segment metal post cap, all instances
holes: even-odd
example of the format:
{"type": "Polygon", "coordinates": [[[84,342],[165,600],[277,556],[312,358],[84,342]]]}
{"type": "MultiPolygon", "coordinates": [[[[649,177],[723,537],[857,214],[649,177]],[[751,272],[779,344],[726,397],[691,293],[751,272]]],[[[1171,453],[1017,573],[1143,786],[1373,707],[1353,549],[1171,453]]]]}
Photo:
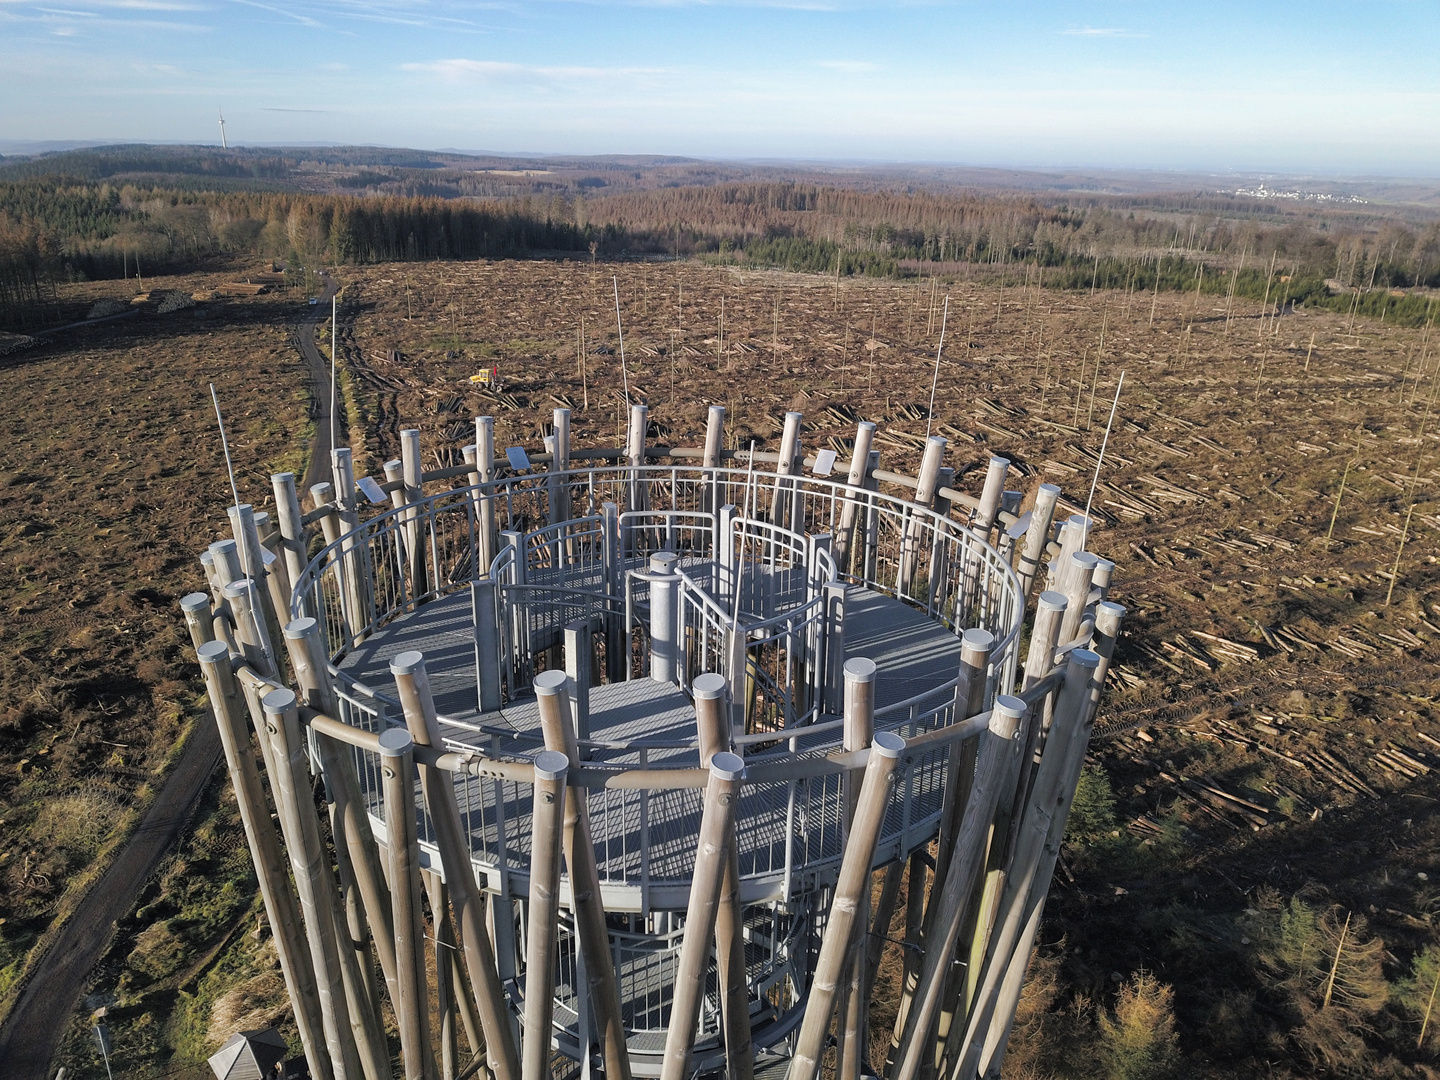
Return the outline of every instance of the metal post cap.
{"type": "Polygon", "coordinates": [[[379,747],[381,756],[395,758],[403,755],[412,751],[414,746],[413,739],[407,729],[398,726],[387,729],[379,735],[379,747]]]}
{"type": "Polygon", "coordinates": [[[562,779],[566,776],[569,766],[568,756],[558,751],[545,750],[538,755],[534,761],[536,780],[553,781],[562,779]]]}
{"type": "Polygon", "coordinates": [[[210,664],[228,662],[229,656],[228,645],[222,640],[216,639],[201,645],[197,650],[197,654],[200,664],[210,664]]]}
{"type": "Polygon", "coordinates": [[[1011,463],[1010,459],[996,455],[989,458],[989,468],[1003,468],[1008,469],[1011,463]]]}
{"type": "Polygon", "coordinates": [[[283,630],[284,638],[291,640],[302,640],[318,627],[318,622],[312,617],[303,617],[294,620],[287,624],[283,630]]]}
{"type": "Polygon", "coordinates": [[[180,603],[181,609],[187,613],[198,611],[202,609],[208,611],[210,606],[210,598],[207,594],[200,592],[193,592],[181,598],[180,603]]]}
{"type": "Polygon", "coordinates": [[[223,595],[228,599],[233,599],[247,595],[252,587],[252,580],[247,577],[241,577],[227,584],[223,590],[223,595]]]}
{"type": "Polygon", "coordinates": [[[697,676],[692,682],[693,697],[698,700],[712,700],[724,697],[727,689],[727,684],[723,675],[713,672],[708,672],[697,676]]]}
{"type": "Polygon", "coordinates": [[[1014,739],[1018,731],[1020,721],[1027,709],[1022,699],[1008,695],[999,695],[996,700],[988,726],[990,733],[1006,740],[1014,739]]]}
{"type": "Polygon", "coordinates": [[[1037,610],[1054,611],[1064,611],[1068,605],[1068,599],[1060,592],[1053,590],[1045,590],[1040,593],[1037,603],[1037,610]]]}
{"type": "Polygon", "coordinates": [[[1042,483],[1037,490],[1037,497],[1042,494],[1048,496],[1054,496],[1058,497],[1061,493],[1061,488],[1057,485],[1046,483],[1042,483]]]}
{"type": "Polygon", "coordinates": [[[1102,614],[1111,616],[1117,620],[1123,617],[1127,613],[1127,608],[1122,604],[1112,601],[1107,600],[1099,602],[1096,606],[1096,611],[1097,617],[1102,614]]]}
{"type": "Polygon", "coordinates": [[[970,650],[988,652],[993,648],[995,640],[994,635],[990,632],[980,628],[972,628],[964,631],[962,638],[962,650],[970,650]]]}
{"type": "Polygon", "coordinates": [[[1028,709],[1026,702],[1020,697],[1012,695],[998,695],[995,702],[995,709],[1016,716],[1023,716],[1028,709]]]}
{"type": "Polygon", "coordinates": [[[710,772],[715,778],[726,781],[738,780],[743,777],[745,769],[743,760],[737,755],[728,751],[721,751],[713,755],[710,761],[710,772]]]}
{"type": "Polygon", "coordinates": [[[534,678],[532,685],[537,696],[549,696],[557,694],[564,690],[568,679],[564,671],[553,669],[541,673],[534,678]]]}
{"type": "Polygon", "coordinates": [[[906,743],[905,739],[893,732],[879,732],[873,737],[871,749],[882,757],[895,758],[905,749],[906,743]]]}
{"type": "Polygon", "coordinates": [[[1101,658],[1097,653],[1089,649],[1077,648],[1069,654],[1070,663],[1093,669],[1099,665],[1101,658]]]}
{"type": "Polygon", "coordinates": [[[653,573],[670,574],[674,572],[674,568],[678,560],[678,556],[675,552],[663,551],[651,554],[649,568],[653,573]]]}
{"type": "Polygon", "coordinates": [[[855,657],[846,661],[843,669],[845,680],[866,683],[875,681],[878,668],[872,659],[864,657],[855,657]]]}
{"type": "Polygon", "coordinates": [[[1085,569],[1093,569],[1100,562],[1100,558],[1092,552],[1083,550],[1072,553],[1071,558],[1073,564],[1085,569]]]}
{"type": "Polygon", "coordinates": [[[266,694],[262,700],[262,705],[266,714],[277,714],[285,712],[295,707],[298,700],[295,692],[287,688],[278,688],[266,694]]]}
{"type": "Polygon", "coordinates": [[[212,553],[221,553],[236,548],[236,543],[234,539],[224,539],[213,542],[209,546],[208,551],[212,553]]]}
{"type": "Polygon", "coordinates": [[[390,661],[390,670],[393,676],[412,675],[424,668],[425,661],[423,653],[417,650],[408,650],[397,655],[390,661]]]}

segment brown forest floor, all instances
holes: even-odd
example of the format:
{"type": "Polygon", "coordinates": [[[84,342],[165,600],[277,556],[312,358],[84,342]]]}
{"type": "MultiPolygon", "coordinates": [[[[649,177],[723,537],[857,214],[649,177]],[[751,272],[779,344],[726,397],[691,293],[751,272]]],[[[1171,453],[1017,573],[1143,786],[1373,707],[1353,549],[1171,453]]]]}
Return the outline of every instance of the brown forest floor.
{"type": "MultiPolygon", "coordinates": [[[[158,293],[211,287],[231,275],[209,274],[146,281],[156,291],[137,317],[61,333],[0,359],[0,536],[0,893],[0,1004],[8,1012],[17,979],[32,951],[72,908],[137,821],[201,709],[184,629],[176,617],[178,597],[202,583],[197,552],[219,532],[230,496],[207,383],[214,381],[224,406],[241,487],[255,492],[272,470],[299,466],[307,432],[308,399],[286,325],[303,310],[295,299],[276,295],[218,300],[163,316],[156,313],[158,293]]],[[[79,319],[98,298],[129,299],[133,292],[118,281],[70,286],[62,299],[79,319]]]]}
{"type": "MultiPolygon", "coordinates": [[[[1422,369],[1422,333],[1304,312],[1268,323],[1248,304],[1226,313],[1211,297],[1068,293],[964,282],[951,284],[934,428],[951,440],[946,462],[969,474],[997,451],[1016,461],[1015,488],[1053,480],[1082,506],[1118,376],[1127,375],[1095,507],[1105,517],[1091,545],[1118,563],[1112,595],[1131,610],[1091,756],[1109,778],[1126,852],[1078,844],[1066,850],[1043,934],[1051,1016],[1095,1015],[1133,972],[1148,968],[1175,988],[1174,1008],[1187,1067],[1205,1075],[1313,1075],[1309,1057],[1266,998],[1242,924],[1246,911],[1298,893],[1363,915],[1386,947],[1385,975],[1398,980],[1415,952],[1434,942],[1438,894],[1418,874],[1439,875],[1440,717],[1431,701],[1440,641],[1440,575],[1436,569],[1435,338],[1422,369]],[[1199,781],[1256,803],[1256,824],[1206,800],[1199,781]],[[1413,502],[1394,598],[1386,605],[1390,571],[1413,502]],[[1332,540],[1324,539],[1346,464],[1351,464],[1332,540]]],[[[132,320],[7,357],[0,369],[17,404],[3,419],[4,659],[0,661],[5,817],[41,838],[46,807],[63,797],[102,808],[131,806],[192,715],[196,699],[173,601],[196,583],[195,554],[224,529],[225,487],[203,384],[214,377],[237,430],[241,495],[263,504],[270,470],[297,467],[304,426],[302,371],[281,323],[297,316],[293,300],[226,301],[223,320],[174,315],[174,333],[132,320]]],[[[535,447],[553,406],[570,405],[577,446],[615,445],[624,424],[612,278],[617,276],[631,394],[648,402],[662,442],[697,445],[707,404],[726,404],[731,445],[773,448],[787,408],[806,413],[806,446],[845,445],[857,417],[880,421],[882,465],[909,471],[917,462],[946,289],[927,283],[860,282],[679,264],[497,263],[410,264],[346,270],[342,329],[353,437],[362,473],[397,455],[400,428],[421,427],[430,465],[456,463],[477,414],[495,414],[499,444],[535,447]],[[498,362],[504,391],[482,392],[467,377],[498,362]]],[[[12,952],[43,924],[61,889],[25,861],[24,831],[5,829],[5,941],[12,952]]],[[[1419,1024],[1398,1011],[1371,1020],[1366,1060],[1404,1071],[1419,1024]]],[[[871,1019],[881,1029],[894,994],[882,978],[871,1019]]],[[[1016,1040],[1050,1038],[1036,1021],[1016,1040]]]]}

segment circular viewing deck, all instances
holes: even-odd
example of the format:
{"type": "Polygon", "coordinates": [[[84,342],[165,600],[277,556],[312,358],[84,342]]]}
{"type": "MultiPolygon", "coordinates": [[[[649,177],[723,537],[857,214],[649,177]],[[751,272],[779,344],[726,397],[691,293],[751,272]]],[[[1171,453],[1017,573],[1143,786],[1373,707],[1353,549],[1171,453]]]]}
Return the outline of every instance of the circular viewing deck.
{"type": "MultiPolygon", "coordinates": [[[[545,748],[530,680],[538,669],[565,663],[575,681],[581,752],[592,775],[652,769],[653,788],[591,786],[589,808],[607,912],[684,909],[699,820],[699,790],[665,783],[664,769],[693,776],[700,755],[689,682],[704,670],[722,673],[733,690],[735,742],[753,778],[775,771],[778,779],[748,784],[737,815],[744,901],[781,901],[833,878],[841,850],[839,771],[785,777],[787,765],[841,749],[837,677],[846,659],[864,656],[877,664],[875,728],[909,736],[953,723],[962,632],[973,627],[992,634],[991,669],[1013,672],[1021,603],[1017,577],[999,553],[941,512],[813,476],[757,479],[746,471],[653,467],[588,469],[528,476],[438,495],[381,515],[332,543],[313,560],[294,597],[293,614],[321,617],[331,644],[347,722],[374,731],[401,720],[387,665],[405,650],[424,654],[447,749],[500,760],[526,761],[545,748]],[[549,522],[551,505],[574,504],[577,516],[549,522]],[[756,501],[780,512],[783,525],[756,516],[756,501]],[[656,603],[669,607],[657,638],[656,603]]],[[[456,782],[476,870],[488,890],[523,895],[529,881],[529,785],[472,775],[456,782]]],[[[875,859],[881,864],[932,839],[940,806],[946,748],[907,761],[875,859]]],[[[384,834],[375,781],[375,825],[384,834]]]]}
{"type": "MultiPolygon", "coordinates": [[[[991,854],[1008,860],[1005,892],[985,897],[1011,914],[973,920],[972,942],[925,955],[927,1001],[946,990],[952,955],[987,956],[978,976],[995,1002],[1029,949],[1010,933],[1044,893],[1051,841],[1077,779],[1104,669],[1089,641],[1111,649],[1123,609],[1105,602],[1110,565],[1084,550],[1089,524],[1077,516],[1053,530],[1059,489],[1040,484],[1030,513],[1004,484],[1008,461],[992,457],[979,498],[954,489],[941,438],[928,438],[916,478],[879,470],[872,424],[860,422],[845,479],[831,478],[834,454],[800,455],[801,415],[788,413],[779,454],[722,452],[724,409],[711,406],[704,450],[645,446],[646,408],[633,407],[626,449],[570,453],[568,411],[558,409],[545,455],[494,454],[492,420],[480,416],[465,465],[423,472],[418,431],[401,431],[402,461],[385,464],[385,484],[355,480],[348,449],[333,452],[333,482],[312,487],[313,510],[303,514],[291,474],[275,475],[276,529],[243,504],[232,511],[235,536],[204,555],[213,593],[184,601],[276,933],[312,1051],[321,1021],[338,1031],[363,960],[335,947],[341,902],[364,905],[410,1053],[426,1042],[423,1030],[424,938],[458,943],[496,1067],[513,1080],[522,1042],[532,1076],[554,1050],[623,1078],[749,1072],[788,1057],[818,1065],[842,966],[861,979],[877,960],[850,956],[875,867],[887,867],[876,925],[888,927],[906,860],[940,836],[924,918],[944,918],[948,942],[966,932],[961,901],[991,854]],[[241,715],[243,687],[295,877],[292,897],[241,715]],[[1051,586],[1037,604],[1023,682],[1016,679],[1026,596],[1042,562],[1052,559],[1051,586]],[[303,795],[316,772],[325,775],[338,882],[330,876],[323,826],[303,795]],[[364,520],[361,495],[389,507],[364,520]],[[1006,937],[991,958],[984,942],[995,928],[1006,937]],[[329,993],[312,1001],[303,980],[329,993]]],[[[436,957],[438,985],[459,955],[436,957]]]]}

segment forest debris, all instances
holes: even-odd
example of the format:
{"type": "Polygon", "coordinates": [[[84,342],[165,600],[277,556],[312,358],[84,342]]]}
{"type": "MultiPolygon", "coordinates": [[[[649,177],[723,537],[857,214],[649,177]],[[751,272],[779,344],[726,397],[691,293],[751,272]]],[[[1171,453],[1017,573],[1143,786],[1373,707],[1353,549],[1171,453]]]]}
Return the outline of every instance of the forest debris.
{"type": "Polygon", "coordinates": [[[1251,646],[1197,630],[1191,630],[1190,634],[1210,643],[1210,652],[1219,654],[1221,659],[1235,659],[1244,662],[1253,662],[1259,659],[1259,653],[1257,649],[1251,646]]]}

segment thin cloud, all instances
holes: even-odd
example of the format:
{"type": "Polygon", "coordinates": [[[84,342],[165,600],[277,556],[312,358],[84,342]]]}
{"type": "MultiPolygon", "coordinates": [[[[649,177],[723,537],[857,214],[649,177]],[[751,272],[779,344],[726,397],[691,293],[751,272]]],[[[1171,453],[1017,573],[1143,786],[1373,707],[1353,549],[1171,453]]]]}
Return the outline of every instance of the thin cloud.
{"type": "Polygon", "coordinates": [[[1122,37],[1131,38],[1144,37],[1148,35],[1121,28],[1101,28],[1085,26],[1084,27],[1063,29],[1060,33],[1069,36],[1100,37],[1122,37]]]}
{"type": "Polygon", "coordinates": [[[308,27],[319,28],[322,24],[318,21],[303,15],[278,7],[256,2],[256,0],[232,0],[232,2],[270,12],[292,20],[308,27]]]}
{"type": "Polygon", "coordinates": [[[530,66],[507,62],[454,58],[428,62],[401,64],[401,70],[437,75],[448,83],[530,82],[557,83],[662,75],[665,69],[588,67],[576,66],[530,66]]]}

